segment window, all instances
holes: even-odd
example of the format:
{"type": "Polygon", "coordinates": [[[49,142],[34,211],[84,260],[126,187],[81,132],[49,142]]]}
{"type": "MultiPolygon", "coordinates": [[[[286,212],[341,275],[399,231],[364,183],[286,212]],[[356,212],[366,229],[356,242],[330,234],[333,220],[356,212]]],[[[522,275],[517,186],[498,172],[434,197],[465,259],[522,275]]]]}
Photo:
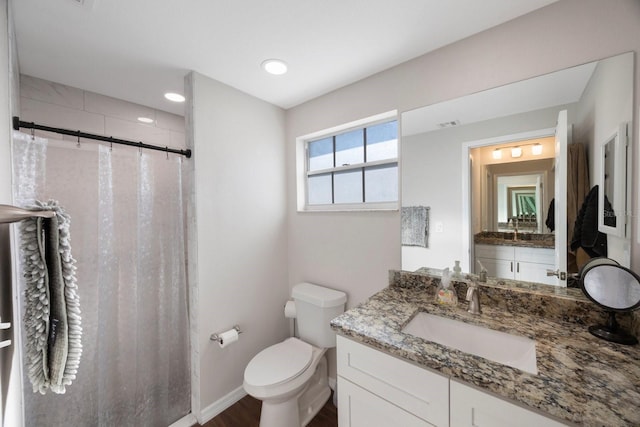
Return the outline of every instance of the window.
{"type": "Polygon", "coordinates": [[[304,209],[309,210],[378,209],[397,209],[398,193],[398,123],[394,115],[392,119],[379,120],[354,128],[353,126],[334,132],[328,132],[323,135],[303,139],[305,150],[305,173],[306,195],[304,209]]]}

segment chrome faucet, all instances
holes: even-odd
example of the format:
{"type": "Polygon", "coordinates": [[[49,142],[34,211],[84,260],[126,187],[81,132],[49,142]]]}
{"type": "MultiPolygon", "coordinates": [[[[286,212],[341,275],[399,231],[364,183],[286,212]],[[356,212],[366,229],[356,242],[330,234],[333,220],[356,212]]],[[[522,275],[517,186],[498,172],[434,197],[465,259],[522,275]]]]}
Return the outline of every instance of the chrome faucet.
{"type": "Polygon", "coordinates": [[[481,310],[479,298],[479,292],[478,285],[474,282],[472,282],[467,289],[466,299],[469,303],[469,307],[467,311],[472,314],[476,315],[481,314],[481,310]]]}

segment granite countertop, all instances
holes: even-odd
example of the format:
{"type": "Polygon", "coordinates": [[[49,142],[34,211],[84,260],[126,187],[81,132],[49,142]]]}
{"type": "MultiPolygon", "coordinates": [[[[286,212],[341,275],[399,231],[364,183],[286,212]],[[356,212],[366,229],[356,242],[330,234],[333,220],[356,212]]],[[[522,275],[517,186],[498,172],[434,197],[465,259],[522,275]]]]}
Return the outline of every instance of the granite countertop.
{"type": "MultiPolygon", "coordinates": [[[[337,333],[455,379],[461,380],[503,397],[548,414],[562,421],[589,426],[613,426],[640,425],[640,345],[628,346],[611,343],[592,336],[586,328],[593,320],[595,307],[579,298],[571,301],[563,291],[559,298],[534,292],[531,297],[531,303],[542,307],[528,307],[529,313],[512,310],[512,306],[527,306],[520,295],[513,301],[505,303],[495,296],[496,287],[481,287],[482,314],[478,316],[467,313],[463,297],[457,307],[445,306],[434,303],[433,284],[440,280],[414,274],[411,280],[405,280],[400,284],[394,284],[374,295],[370,299],[333,320],[330,325],[337,333]],[[536,344],[538,374],[534,375],[401,332],[414,315],[421,311],[534,339],[536,344]],[[554,309],[549,297],[563,302],[554,309]],[[573,304],[569,309],[565,304],[573,304]]],[[[466,289],[465,280],[456,283],[459,297],[466,289]]]]}
{"type": "Polygon", "coordinates": [[[550,248],[555,248],[555,236],[551,234],[525,233],[517,233],[518,237],[514,240],[514,232],[492,232],[484,231],[474,235],[474,244],[480,244],[525,247],[550,248]]]}

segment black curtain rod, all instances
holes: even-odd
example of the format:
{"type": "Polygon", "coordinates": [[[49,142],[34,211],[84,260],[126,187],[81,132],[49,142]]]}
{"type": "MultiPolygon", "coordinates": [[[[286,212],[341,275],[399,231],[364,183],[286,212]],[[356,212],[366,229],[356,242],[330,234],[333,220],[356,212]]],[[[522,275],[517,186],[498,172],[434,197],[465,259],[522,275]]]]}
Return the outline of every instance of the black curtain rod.
{"type": "Polygon", "coordinates": [[[132,141],[83,132],[41,125],[31,122],[20,121],[19,117],[15,116],[13,118],[13,129],[18,130],[22,128],[47,131],[81,138],[97,140],[117,144],[125,145],[177,154],[183,155],[187,158],[191,158],[192,152],[190,149],[183,150],[181,149],[176,149],[132,141]]]}

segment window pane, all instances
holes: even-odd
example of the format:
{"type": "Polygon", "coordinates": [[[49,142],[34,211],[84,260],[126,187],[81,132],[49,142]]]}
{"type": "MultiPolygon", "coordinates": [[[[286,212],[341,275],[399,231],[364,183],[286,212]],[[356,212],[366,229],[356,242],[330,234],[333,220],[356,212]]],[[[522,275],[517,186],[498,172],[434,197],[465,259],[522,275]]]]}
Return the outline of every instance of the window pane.
{"type": "Polygon", "coordinates": [[[308,177],[308,201],[309,205],[328,204],[332,204],[332,197],[331,174],[321,174],[308,177]]]}
{"type": "Polygon", "coordinates": [[[370,167],[365,168],[365,202],[390,202],[398,200],[398,170],[397,163],[392,164],[370,167]]]}
{"type": "Polygon", "coordinates": [[[336,167],[347,165],[362,163],[364,162],[364,133],[362,128],[354,131],[343,133],[345,134],[336,135],[336,167]]]}
{"type": "Polygon", "coordinates": [[[360,169],[341,172],[336,172],[334,175],[334,203],[363,203],[362,178],[362,170],[360,169]]]}
{"type": "Polygon", "coordinates": [[[332,137],[331,137],[309,142],[308,146],[309,154],[309,171],[324,169],[333,168],[333,141],[332,137]]]}
{"type": "Polygon", "coordinates": [[[392,159],[397,158],[398,153],[397,146],[397,121],[391,121],[393,122],[383,123],[366,128],[367,136],[367,160],[368,162],[380,160],[392,159]]]}

